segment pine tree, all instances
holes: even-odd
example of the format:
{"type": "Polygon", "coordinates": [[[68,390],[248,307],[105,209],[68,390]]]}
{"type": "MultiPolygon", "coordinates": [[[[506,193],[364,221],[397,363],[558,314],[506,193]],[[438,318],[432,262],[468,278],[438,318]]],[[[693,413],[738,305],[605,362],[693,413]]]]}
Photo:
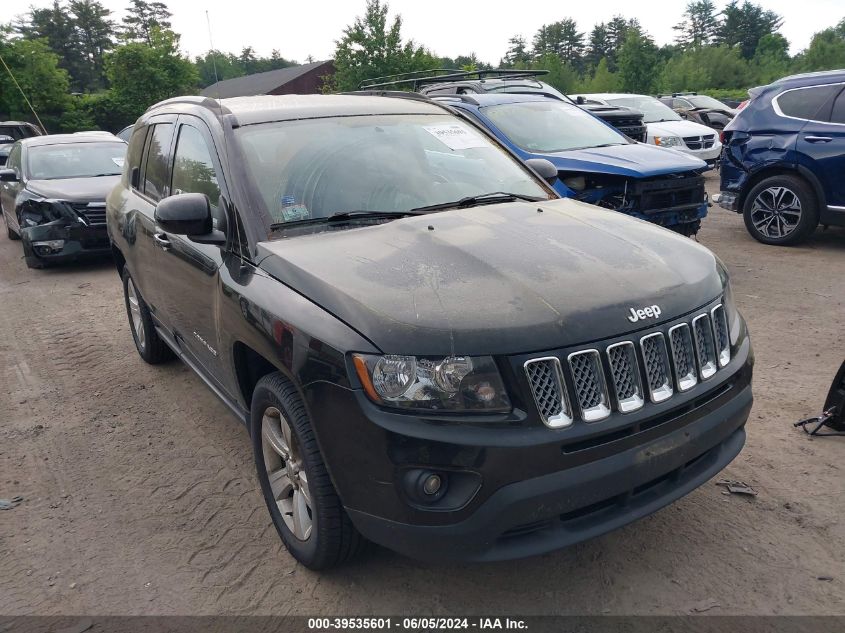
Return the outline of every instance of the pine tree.
{"type": "Polygon", "coordinates": [[[679,33],[675,37],[676,43],[684,49],[689,48],[699,48],[710,44],[715,37],[718,25],[715,6],[712,0],[692,0],[686,6],[683,20],[672,28],[679,33]]]}
{"type": "Polygon", "coordinates": [[[153,28],[157,28],[163,31],[171,29],[170,18],[172,14],[164,3],[159,1],[149,2],[142,0],[131,0],[132,4],[127,10],[127,14],[123,19],[123,31],[121,36],[125,41],[144,42],[151,45],[153,28]]]}

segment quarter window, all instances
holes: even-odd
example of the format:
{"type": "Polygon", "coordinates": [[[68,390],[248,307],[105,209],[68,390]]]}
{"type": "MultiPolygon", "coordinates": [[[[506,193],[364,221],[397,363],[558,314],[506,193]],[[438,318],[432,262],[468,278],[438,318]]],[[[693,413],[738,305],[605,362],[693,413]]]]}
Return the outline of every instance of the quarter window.
{"type": "Polygon", "coordinates": [[[807,120],[828,121],[829,117],[833,96],[842,89],[842,85],[828,85],[787,91],[781,94],[776,98],[776,102],[782,113],[787,116],[807,120]]]}
{"type": "Polygon", "coordinates": [[[144,177],[143,192],[153,200],[157,201],[167,196],[168,172],[167,156],[174,126],[171,122],[154,126],[147,153],[145,172],[144,177]]]}
{"type": "Polygon", "coordinates": [[[176,150],[173,170],[172,189],[172,194],[187,193],[203,193],[208,197],[212,206],[217,206],[220,195],[220,189],[210,151],[201,133],[198,129],[188,125],[181,125],[176,150]]]}
{"type": "MultiPolygon", "coordinates": [[[[134,170],[139,170],[140,168],[148,127],[146,126],[137,126],[129,140],[129,146],[127,150],[128,169],[127,173],[131,175],[134,170]]],[[[137,182],[133,181],[132,186],[137,188],[137,182]]]]}

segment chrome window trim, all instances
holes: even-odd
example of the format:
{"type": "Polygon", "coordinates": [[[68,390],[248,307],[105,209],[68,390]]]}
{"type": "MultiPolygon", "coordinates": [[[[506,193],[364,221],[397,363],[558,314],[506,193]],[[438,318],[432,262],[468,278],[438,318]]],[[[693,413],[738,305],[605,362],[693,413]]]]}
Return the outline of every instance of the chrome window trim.
{"type": "Polygon", "coordinates": [[[810,85],[792,88],[782,91],[772,98],[772,107],[776,114],[783,118],[800,121],[821,123],[826,125],[845,126],[845,123],[838,123],[829,121],[825,121],[817,119],[809,119],[787,115],[782,111],[778,101],[781,96],[788,93],[800,90],[804,90],[829,86],[841,86],[845,87],[845,82],[833,82],[831,83],[810,85]]]}
{"type": "Polygon", "coordinates": [[[613,378],[613,367],[610,355],[611,350],[619,347],[630,346],[633,356],[633,369],[639,394],[623,399],[620,398],[614,380],[612,380],[618,411],[623,414],[629,413],[638,410],[644,406],[643,390],[635,345],[632,341],[624,341],[609,345],[606,349],[606,354],[611,371],[611,378],[613,378]]]}
{"type": "Polygon", "coordinates": [[[567,360],[574,385],[575,379],[575,373],[572,366],[572,359],[577,356],[588,355],[594,356],[596,363],[600,390],[604,401],[602,404],[586,409],[583,408],[577,393],[577,387],[574,396],[578,403],[579,410],[582,418],[585,422],[594,422],[605,419],[610,415],[611,411],[609,404],[610,400],[607,388],[601,356],[597,349],[584,349],[572,353],[567,356],[567,360]]]}
{"type": "Polygon", "coordinates": [[[546,356],[527,360],[523,365],[523,369],[539,416],[545,425],[550,428],[565,428],[571,426],[574,420],[562,369],[560,359],[554,356],[546,356]],[[561,413],[555,416],[548,418],[542,414],[531,379],[527,369],[530,364],[552,361],[558,379],[561,396],[561,413]]]}
{"type": "Polygon", "coordinates": [[[674,393],[672,385],[672,373],[671,362],[668,356],[668,348],[662,331],[658,331],[644,336],[640,340],[640,346],[644,364],[646,369],[646,375],[648,386],[648,390],[651,401],[656,404],[663,402],[671,398],[674,393]],[[656,390],[652,390],[650,382],[648,379],[648,370],[644,345],[646,341],[655,337],[660,337],[663,339],[667,373],[667,380],[665,384],[656,390]]]}
{"type": "Polygon", "coordinates": [[[695,350],[695,344],[692,338],[692,333],[687,323],[680,323],[668,329],[669,346],[672,352],[672,365],[675,375],[676,384],[679,392],[683,392],[688,390],[698,384],[698,379],[695,350]],[[690,351],[692,352],[691,365],[691,371],[683,377],[678,374],[678,368],[675,362],[675,348],[672,335],[674,331],[686,328],[687,335],[690,345],[690,351]]]}

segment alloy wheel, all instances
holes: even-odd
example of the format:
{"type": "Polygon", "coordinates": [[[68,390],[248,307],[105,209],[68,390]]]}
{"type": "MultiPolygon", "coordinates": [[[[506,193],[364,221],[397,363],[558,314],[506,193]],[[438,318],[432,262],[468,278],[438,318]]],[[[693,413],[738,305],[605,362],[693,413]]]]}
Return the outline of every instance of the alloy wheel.
{"type": "Polygon", "coordinates": [[[130,311],[133,331],[134,331],[139,348],[143,351],[146,344],[145,333],[138,294],[133,281],[130,277],[127,282],[127,291],[130,311]]]}
{"type": "Polygon", "coordinates": [[[265,410],[262,420],[262,447],[265,467],[273,497],[284,521],[291,534],[300,541],[307,541],[312,532],[313,517],[310,488],[297,440],[293,435],[290,424],[277,407],[269,407],[265,410]]]}
{"type": "Polygon", "coordinates": [[[773,186],[761,191],[754,200],[750,212],[751,220],[754,227],[760,234],[770,239],[782,239],[792,233],[797,227],[800,221],[802,213],[801,201],[796,193],[787,187],[779,186],[773,186]]]}

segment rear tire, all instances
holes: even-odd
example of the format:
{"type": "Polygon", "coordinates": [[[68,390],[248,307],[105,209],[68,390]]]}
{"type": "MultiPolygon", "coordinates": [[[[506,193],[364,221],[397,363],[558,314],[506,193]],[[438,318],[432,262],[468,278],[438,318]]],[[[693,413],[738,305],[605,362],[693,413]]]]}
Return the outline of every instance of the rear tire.
{"type": "Polygon", "coordinates": [[[805,240],[816,228],[819,216],[818,203],[815,194],[807,183],[799,177],[790,175],[779,175],[764,179],[752,188],[746,197],[743,208],[743,214],[746,227],[751,236],[764,244],[784,246],[797,244],[805,240]]]}
{"type": "Polygon", "coordinates": [[[293,385],[279,371],[260,378],[254,390],[251,406],[251,430],[256,467],[263,495],[275,527],[291,555],[302,564],[312,570],[330,569],[352,559],[364,548],[365,541],[352,524],[334,488],[319,449],[308,415],[293,385]]]}
{"type": "Polygon", "coordinates": [[[131,331],[136,348],[142,359],[149,364],[159,364],[173,359],[175,355],[168,345],[161,339],[155,329],[149,309],[143,300],[129,273],[128,268],[124,267],[122,276],[126,309],[131,331]]]}

